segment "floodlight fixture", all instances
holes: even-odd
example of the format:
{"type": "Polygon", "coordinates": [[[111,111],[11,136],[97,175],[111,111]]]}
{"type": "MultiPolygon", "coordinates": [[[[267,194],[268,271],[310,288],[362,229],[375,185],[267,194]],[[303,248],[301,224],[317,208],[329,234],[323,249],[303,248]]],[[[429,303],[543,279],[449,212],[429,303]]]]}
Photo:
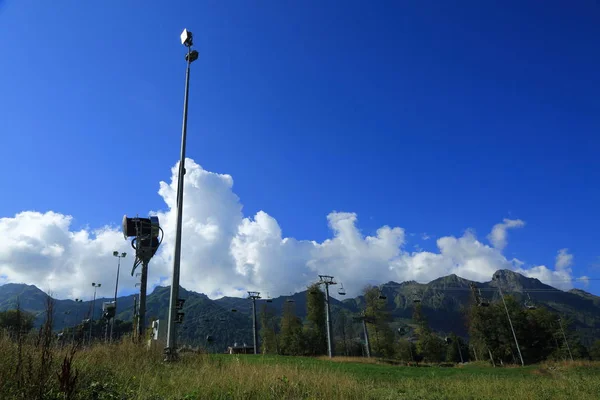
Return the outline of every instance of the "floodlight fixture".
{"type": "Polygon", "coordinates": [[[186,29],[184,29],[180,36],[181,42],[184,46],[189,47],[191,47],[193,44],[193,36],[192,32],[191,32],[186,29]]]}
{"type": "Polygon", "coordinates": [[[199,53],[195,50],[191,50],[190,52],[185,55],[185,60],[189,62],[190,63],[198,59],[199,55],[199,53]]]}

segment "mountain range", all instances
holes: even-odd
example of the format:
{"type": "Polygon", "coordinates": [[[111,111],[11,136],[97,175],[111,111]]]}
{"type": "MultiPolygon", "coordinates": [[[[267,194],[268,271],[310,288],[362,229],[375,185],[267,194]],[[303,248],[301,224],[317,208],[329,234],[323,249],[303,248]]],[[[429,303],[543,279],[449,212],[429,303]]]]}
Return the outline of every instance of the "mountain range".
{"type": "MultiPolygon", "coordinates": [[[[380,292],[386,299],[386,306],[393,319],[393,327],[410,324],[415,300],[419,301],[432,329],[442,333],[453,332],[466,338],[467,332],[464,320],[464,311],[473,299],[471,284],[475,284],[483,297],[489,301],[500,301],[499,286],[505,295],[513,296],[525,305],[543,306],[572,320],[572,327],[577,330],[584,344],[590,345],[593,340],[600,338],[600,297],[579,289],[563,291],[509,270],[500,270],[495,273],[496,279],[483,283],[475,282],[453,275],[442,277],[425,284],[409,281],[400,283],[390,282],[380,285],[380,292]]],[[[220,351],[233,344],[252,343],[251,299],[228,297],[212,300],[205,295],[181,288],[180,297],[186,300],[183,310],[185,314],[184,322],[180,327],[180,342],[193,345],[204,345],[215,351],[220,351]]],[[[11,283],[0,286],[0,311],[16,308],[18,302],[20,308],[36,315],[36,325],[42,324],[48,295],[33,285],[11,283]]],[[[92,302],[54,299],[54,328],[58,330],[72,326],[91,316],[92,302]]],[[[351,316],[359,315],[364,306],[363,295],[340,301],[331,297],[331,308],[335,334],[342,319],[347,332],[354,337],[360,336],[360,326],[353,324],[351,316]]],[[[277,315],[281,314],[284,304],[293,303],[297,315],[304,319],[306,315],[306,290],[287,296],[257,300],[257,313],[265,306],[277,315]]],[[[158,286],[147,297],[147,321],[166,318],[169,303],[170,287],[158,286]]],[[[131,322],[133,315],[134,295],[118,297],[117,319],[131,322]]],[[[103,302],[113,299],[97,298],[93,312],[95,319],[100,319],[103,302]]]]}

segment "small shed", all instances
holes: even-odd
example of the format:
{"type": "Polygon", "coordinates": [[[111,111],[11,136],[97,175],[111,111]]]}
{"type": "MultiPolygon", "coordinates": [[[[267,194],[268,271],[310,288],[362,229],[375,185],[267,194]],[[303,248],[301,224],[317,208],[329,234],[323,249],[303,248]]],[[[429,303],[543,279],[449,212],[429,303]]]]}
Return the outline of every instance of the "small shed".
{"type": "Polygon", "coordinates": [[[227,352],[229,354],[254,354],[254,347],[252,346],[246,346],[248,345],[244,344],[241,346],[237,345],[237,343],[232,346],[229,346],[227,352]]]}

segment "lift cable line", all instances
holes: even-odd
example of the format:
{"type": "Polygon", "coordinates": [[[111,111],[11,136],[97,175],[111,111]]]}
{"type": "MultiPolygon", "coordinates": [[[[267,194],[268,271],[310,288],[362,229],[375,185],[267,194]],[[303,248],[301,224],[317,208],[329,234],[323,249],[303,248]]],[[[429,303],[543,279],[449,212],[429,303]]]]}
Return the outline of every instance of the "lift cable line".
{"type": "Polygon", "coordinates": [[[178,176],[176,209],[177,213],[172,276],[168,318],[167,339],[167,343],[164,350],[165,354],[165,361],[173,361],[177,359],[176,323],[181,323],[183,318],[183,312],[180,311],[182,307],[182,302],[179,298],[180,266],[182,231],[184,187],[185,166],[187,123],[190,71],[190,67],[192,62],[198,59],[198,52],[190,49],[193,45],[193,33],[184,29],[180,37],[182,44],[188,49],[185,59],[187,63],[186,72],[184,102],[181,147],[178,176]]]}
{"type": "Polygon", "coordinates": [[[517,338],[507,306],[501,289],[501,285],[499,281],[499,278],[496,274],[494,277],[498,282],[498,290],[499,292],[504,305],[505,310],[507,315],[510,326],[515,342],[521,363],[522,366],[524,366],[524,361],[521,352],[519,344],[517,338]]]}
{"type": "Polygon", "coordinates": [[[569,344],[564,331],[561,318],[558,318],[558,320],[559,326],[563,336],[564,342],[567,348],[571,361],[574,361],[570,348],[569,344]]]}
{"type": "Polygon", "coordinates": [[[325,293],[326,317],[327,331],[328,351],[328,355],[331,359],[333,356],[332,330],[331,324],[330,311],[330,306],[329,285],[335,285],[336,283],[334,280],[333,276],[325,275],[319,275],[320,280],[319,284],[325,284],[325,293]]]}
{"type": "MultiPolygon", "coordinates": [[[[524,278],[530,279],[534,279],[538,280],[542,283],[550,286],[554,283],[575,282],[600,281],[600,277],[583,277],[567,279],[559,279],[545,280],[543,281],[538,278],[523,275],[524,278]]],[[[387,287],[396,287],[403,284],[407,284],[428,285],[436,279],[433,279],[429,281],[408,280],[400,282],[389,282],[381,284],[375,284],[372,286],[387,287]]],[[[365,279],[370,283],[378,280],[374,278],[365,279]]],[[[479,283],[487,283],[485,282],[476,282],[479,283]]],[[[467,281],[469,279],[463,278],[467,281]]]]}

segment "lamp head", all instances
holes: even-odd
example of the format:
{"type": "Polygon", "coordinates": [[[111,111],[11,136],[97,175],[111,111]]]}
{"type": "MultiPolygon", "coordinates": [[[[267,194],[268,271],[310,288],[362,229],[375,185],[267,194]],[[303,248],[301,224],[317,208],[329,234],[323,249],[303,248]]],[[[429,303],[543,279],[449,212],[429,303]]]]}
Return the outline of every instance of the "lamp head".
{"type": "Polygon", "coordinates": [[[192,50],[192,51],[186,54],[185,57],[186,61],[189,61],[190,63],[198,59],[199,55],[199,54],[196,50],[192,50]]]}
{"type": "Polygon", "coordinates": [[[184,29],[180,36],[182,44],[187,47],[191,47],[193,44],[193,36],[192,32],[191,32],[186,29],[184,29]]]}
{"type": "Polygon", "coordinates": [[[121,257],[126,257],[127,253],[126,252],[122,252],[124,253],[121,253],[121,257]]]}
{"type": "Polygon", "coordinates": [[[113,251],[113,256],[118,257],[119,255],[118,251],[113,251]]]}

